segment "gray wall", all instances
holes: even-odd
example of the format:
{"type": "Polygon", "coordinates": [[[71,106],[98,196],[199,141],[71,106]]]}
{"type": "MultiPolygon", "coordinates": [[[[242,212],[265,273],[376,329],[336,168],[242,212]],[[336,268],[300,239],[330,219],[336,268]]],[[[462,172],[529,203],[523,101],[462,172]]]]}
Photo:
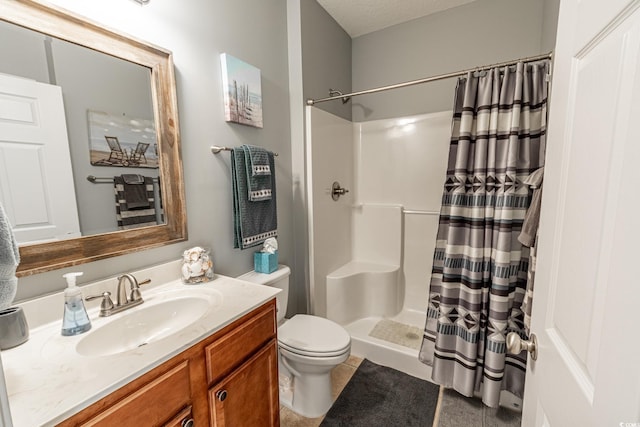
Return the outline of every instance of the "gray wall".
{"type": "Polygon", "coordinates": [[[549,52],[554,50],[555,46],[558,18],[559,6],[560,0],[544,0],[543,17],[543,24],[541,38],[541,50],[544,52],[549,52]]]}
{"type": "Polygon", "coordinates": [[[292,209],[293,213],[294,255],[294,263],[297,268],[293,269],[290,280],[290,291],[289,306],[291,306],[294,298],[298,312],[309,313],[308,295],[309,285],[309,244],[307,226],[305,163],[305,120],[304,107],[305,103],[302,66],[302,42],[301,1],[307,0],[287,0],[287,20],[289,71],[289,89],[291,140],[291,158],[293,193],[292,209]]]}
{"type": "MultiPolygon", "coordinates": [[[[340,90],[344,93],[351,92],[351,38],[315,0],[287,0],[289,73],[290,80],[289,95],[291,110],[291,165],[293,189],[293,200],[292,207],[294,239],[294,268],[292,272],[290,298],[296,301],[297,312],[307,312],[309,283],[307,209],[305,167],[305,119],[304,108],[306,99],[327,97],[329,88],[340,90]]],[[[350,121],[352,112],[350,104],[344,105],[340,102],[328,102],[317,106],[350,121]]],[[[289,315],[294,312],[290,308],[289,315]]]]}
{"type": "MultiPolygon", "coordinates": [[[[302,33],[302,56],[303,90],[305,100],[309,98],[324,98],[329,96],[329,89],[339,90],[343,93],[351,93],[352,83],[351,69],[352,53],[352,39],[329,14],[314,0],[300,0],[301,27],[302,33]]],[[[316,106],[321,109],[348,120],[352,118],[351,103],[343,104],[340,100],[322,103],[316,106]]]]}
{"type": "Polygon", "coordinates": [[[189,240],[181,243],[19,279],[17,301],[64,288],[62,274],[69,271],[85,271],[80,284],[142,267],[177,259],[185,249],[197,245],[211,247],[215,272],[235,276],[252,269],[253,250],[233,250],[230,167],[229,154],[210,155],[209,146],[213,144],[232,146],[248,143],[263,146],[280,154],[276,161],[278,216],[279,223],[280,261],[289,264],[293,258],[291,159],[288,86],[286,3],[279,0],[238,0],[231,2],[213,2],[206,0],[192,0],[186,3],[160,0],[153,0],[143,7],[132,1],[104,2],[87,2],[83,0],[54,0],[55,4],[110,27],[171,50],[174,55],[183,161],[185,176],[189,240]],[[264,129],[226,123],[224,119],[219,53],[229,53],[261,69],[264,117],[264,129]]]}
{"type": "MultiPolygon", "coordinates": [[[[541,33],[543,26],[543,0],[479,0],[471,3],[358,37],[353,40],[353,90],[357,91],[431,76],[519,58],[541,53],[541,33]]],[[[404,116],[451,109],[456,78],[421,85],[358,97],[353,100],[353,121],[363,121],[404,116]]]]}
{"type": "Polygon", "coordinates": [[[0,72],[3,73],[28,78],[39,82],[50,83],[47,68],[47,63],[45,49],[42,36],[38,34],[26,31],[20,27],[5,23],[0,21],[0,58],[5,58],[0,63],[0,72]],[[21,44],[11,42],[17,39],[21,40],[21,44]],[[6,58],[11,58],[11,60],[6,60],[6,58]]]}

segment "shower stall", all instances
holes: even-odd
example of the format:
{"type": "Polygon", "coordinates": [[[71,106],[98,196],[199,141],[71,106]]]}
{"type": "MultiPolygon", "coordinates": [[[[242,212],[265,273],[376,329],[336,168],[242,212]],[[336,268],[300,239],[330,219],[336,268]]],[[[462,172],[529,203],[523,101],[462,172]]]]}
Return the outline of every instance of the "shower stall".
{"type": "Polygon", "coordinates": [[[352,354],[405,372],[424,379],[430,378],[430,367],[419,362],[418,357],[426,316],[429,281],[438,223],[441,197],[447,163],[452,112],[448,111],[408,117],[353,123],[309,105],[306,109],[307,131],[306,145],[311,301],[313,312],[342,324],[352,336],[352,354]],[[335,182],[348,191],[335,197],[332,190],[335,182]]]}
{"type": "Polygon", "coordinates": [[[418,356],[422,341],[443,189],[447,168],[452,121],[452,111],[397,118],[353,123],[313,107],[316,103],[340,99],[344,102],[352,97],[474,74],[480,72],[550,59],[551,53],[345,94],[338,93],[322,99],[307,99],[306,116],[306,168],[309,251],[310,300],[312,312],[345,326],[352,338],[352,354],[383,364],[424,379],[431,379],[431,368],[419,361],[418,356]]]}

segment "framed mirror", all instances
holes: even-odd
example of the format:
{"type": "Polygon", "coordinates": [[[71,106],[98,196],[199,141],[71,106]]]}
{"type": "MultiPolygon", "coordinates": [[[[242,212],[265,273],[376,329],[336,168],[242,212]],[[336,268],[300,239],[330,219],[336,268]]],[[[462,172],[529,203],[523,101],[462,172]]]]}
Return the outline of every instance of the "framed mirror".
{"type": "MultiPolygon", "coordinates": [[[[111,30],[60,8],[29,0],[0,0],[0,23],[16,34],[26,32],[43,46],[48,79],[60,84],[65,108],[55,123],[63,122],[68,129],[69,147],[42,150],[32,143],[28,150],[17,151],[15,143],[6,136],[14,130],[0,130],[0,161],[9,166],[0,175],[0,195],[23,193],[29,195],[22,204],[14,202],[9,216],[20,211],[49,227],[47,214],[37,215],[37,198],[30,196],[45,188],[54,188],[52,181],[68,177],[66,184],[58,184],[60,191],[42,196],[43,212],[55,211],[49,202],[53,200],[74,208],[49,217],[76,219],[77,225],[66,228],[53,238],[19,237],[21,261],[17,273],[18,277],[34,274],[182,241],[187,239],[186,214],[174,72],[171,52],[111,30]],[[142,179],[145,201],[151,201],[149,219],[126,222],[119,199],[122,176],[131,184],[127,179],[142,179]],[[42,176],[35,177],[29,168],[45,159],[55,166],[50,171],[42,166],[42,176]],[[68,152],[66,160],[57,156],[62,152],[68,152]],[[11,180],[18,183],[15,188],[8,185],[11,180]],[[49,160],[52,152],[57,153],[53,161],[49,160]],[[111,100],[103,100],[100,96],[110,96],[111,100]],[[80,87],[71,88],[75,80],[80,87]]],[[[38,128],[57,116],[48,107],[45,114],[37,103],[23,108],[12,91],[24,81],[37,79],[10,70],[0,70],[0,97],[5,100],[0,112],[9,112],[9,122],[20,122],[22,113],[38,122],[38,128]]],[[[52,131],[41,132],[42,145],[54,140],[52,131]]],[[[11,42],[15,45],[18,39],[12,35],[11,42]]],[[[19,48],[25,54],[29,49],[19,48]]]]}

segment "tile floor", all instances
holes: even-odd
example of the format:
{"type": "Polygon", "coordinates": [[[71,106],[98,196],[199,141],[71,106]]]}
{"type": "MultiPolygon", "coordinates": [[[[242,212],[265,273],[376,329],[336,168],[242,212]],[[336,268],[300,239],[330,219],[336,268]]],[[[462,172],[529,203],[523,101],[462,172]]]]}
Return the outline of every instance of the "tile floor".
{"type": "MultiPolygon", "coordinates": [[[[471,399],[463,396],[452,390],[441,389],[433,427],[519,427],[521,423],[521,415],[519,411],[503,408],[494,409],[484,406],[479,399],[471,399]]],[[[348,360],[332,370],[332,379],[333,387],[332,394],[334,399],[338,396],[350,379],[362,361],[362,359],[351,355],[348,360]]],[[[324,417],[312,418],[305,418],[280,405],[281,427],[318,427],[322,421],[324,417]]]]}
{"type": "Polygon", "coordinates": [[[495,408],[490,408],[484,405],[479,398],[469,398],[461,395],[455,391],[450,389],[442,389],[442,396],[439,403],[439,424],[434,423],[434,427],[520,427],[521,423],[521,412],[511,409],[503,407],[495,408]]]}

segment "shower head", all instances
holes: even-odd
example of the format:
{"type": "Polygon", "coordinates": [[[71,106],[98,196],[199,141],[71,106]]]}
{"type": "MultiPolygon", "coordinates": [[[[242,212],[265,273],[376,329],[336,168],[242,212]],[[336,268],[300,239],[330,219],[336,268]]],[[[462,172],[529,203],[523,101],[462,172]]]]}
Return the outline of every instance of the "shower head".
{"type": "Polygon", "coordinates": [[[343,96],[343,94],[341,91],[332,89],[330,87],[329,91],[329,95],[330,97],[337,96],[342,96],[342,103],[345,104],[352,98],[348,96],[343,96]]]}

